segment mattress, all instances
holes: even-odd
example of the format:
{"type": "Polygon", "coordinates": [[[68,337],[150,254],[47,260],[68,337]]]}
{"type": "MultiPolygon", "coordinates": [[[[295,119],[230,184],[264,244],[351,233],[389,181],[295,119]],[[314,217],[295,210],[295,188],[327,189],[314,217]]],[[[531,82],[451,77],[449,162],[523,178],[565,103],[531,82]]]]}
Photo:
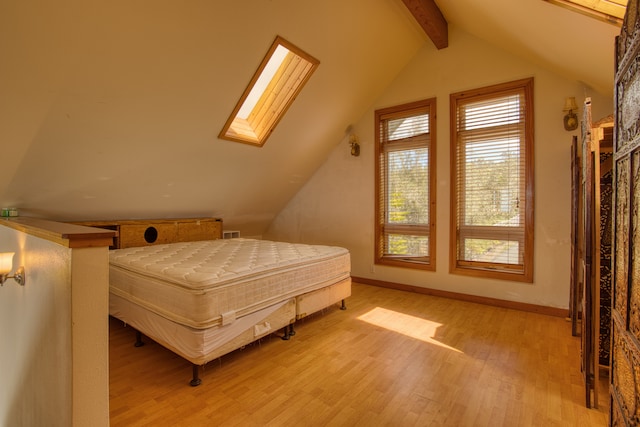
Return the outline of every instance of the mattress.
{"type": "Polygon", "coordinates": [[[178,243],[121,249],[110,251],[110,292],[174,322],[196,329],[229,324],[246,315],[299,295],[319,289],[350,277],[350,254],[346,249],[333,246],[300,244],[241,238],[178,243]]]}

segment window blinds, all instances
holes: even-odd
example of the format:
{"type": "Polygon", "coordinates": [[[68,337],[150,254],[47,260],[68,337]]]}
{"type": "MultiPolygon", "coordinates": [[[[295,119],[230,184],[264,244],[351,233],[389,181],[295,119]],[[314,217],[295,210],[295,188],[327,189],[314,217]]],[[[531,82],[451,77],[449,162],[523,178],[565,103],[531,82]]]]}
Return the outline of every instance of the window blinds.
{"type": "Polygon", "coordinates": [[[503,268],[509,270],[522,270],[524,265],[526,196],[525,191],[526,151],[526,110],[525,93],[524,89],[485,97],[474,97],[457,100],[456,127],[456,153],[455,164],[456,208],[457,258],[459,262],[474,262],[488,268],[503,268]]]}
{"type": "Polygon", "coordinates": [[[377,112],[378,140],[378,208],[377,212],[379,228],[378,236],[377,259],[429,263],[431,248],[432,169],[431,149],[432,125],[431,118],[432,112],[430,104],[423,102],[405,109],[404,106],[377,112]]]}

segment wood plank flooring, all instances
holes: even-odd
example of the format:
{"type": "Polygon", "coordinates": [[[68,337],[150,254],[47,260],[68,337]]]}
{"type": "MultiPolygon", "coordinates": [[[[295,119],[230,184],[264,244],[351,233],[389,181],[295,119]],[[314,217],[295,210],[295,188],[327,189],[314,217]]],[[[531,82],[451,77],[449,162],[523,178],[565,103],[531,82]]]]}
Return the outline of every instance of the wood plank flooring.
{"type": "Polygon", "coordinates": [[[295,336],[288,342],[272,336],[207,364],[202,372],[202,385],[190,388],[191,364],[149,340],[145,346],[134,349],[135,331],[114,319],[110,319],[110,426],[511,426],[604,426],[607,422],[607,379],[601,379],[600,409],[587,409],[584,405],[584,389],[579,367],[579,339],[571,336],[570,324],[564,319],[354,283],[347,311],[330,308],[297,323],[295,336]]]}

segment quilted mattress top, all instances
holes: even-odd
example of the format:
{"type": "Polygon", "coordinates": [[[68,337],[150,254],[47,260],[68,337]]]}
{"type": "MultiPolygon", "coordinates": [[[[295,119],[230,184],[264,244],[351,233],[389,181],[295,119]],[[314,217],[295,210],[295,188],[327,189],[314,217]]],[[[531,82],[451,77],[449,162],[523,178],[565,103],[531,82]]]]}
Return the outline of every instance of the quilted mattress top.
{"type": "Polygon", "coordinates": [[[283,300],[342,280],[350,276],[350,255],[345,248],[330,246],[301,244],[239,238],[177,243],[114,250],[110,252],[110,291],[177,322],[198,328],[221,324],[222,314],[233,317],[240,316],[283,300]]]}

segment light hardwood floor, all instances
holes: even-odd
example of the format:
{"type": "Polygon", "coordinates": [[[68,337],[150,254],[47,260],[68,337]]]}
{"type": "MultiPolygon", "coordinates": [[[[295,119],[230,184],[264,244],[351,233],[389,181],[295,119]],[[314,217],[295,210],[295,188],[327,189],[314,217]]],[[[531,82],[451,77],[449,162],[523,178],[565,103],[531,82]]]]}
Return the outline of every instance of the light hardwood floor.
{"type": "Polygon", "coordinates": [[[587,409],[584,405],[584,389],[579,367],[579,339],[571,336],[570,324],[564,319],[354,283],[347,311],[331,308],[297,323],[295,336],[288,342],[272,336],[207,364],[202,373],[202,385],[190,388],[191,368],[188,362],[149,340],[145,346],[134,349],[135,331],[114,319],[110,319],[110,426],[481,426],[605,426],[607,421],[607,379],[601,379],[600,409],[587,409]]]}

